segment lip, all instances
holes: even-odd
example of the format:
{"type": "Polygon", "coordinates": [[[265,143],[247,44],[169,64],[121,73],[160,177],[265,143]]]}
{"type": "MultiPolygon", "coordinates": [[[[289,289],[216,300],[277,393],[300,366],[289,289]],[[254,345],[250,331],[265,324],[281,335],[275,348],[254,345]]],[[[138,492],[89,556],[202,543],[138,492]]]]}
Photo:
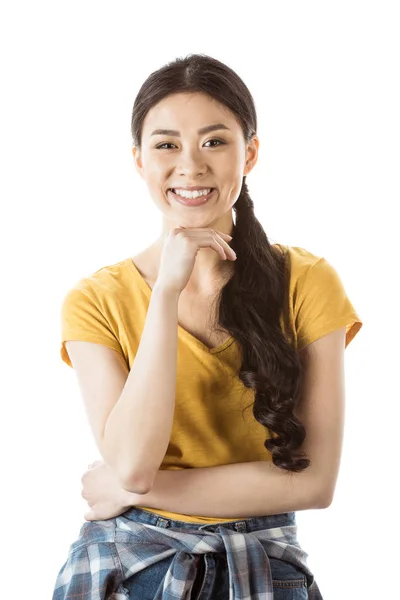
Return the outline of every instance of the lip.
{"type": "Polygon", "coordinates": [[[212,187],[214,186],[184,186],[179,185],[175,186],[172,186],[168,189],[180,189],[190,191],[197,191],[207,189],[216,189],[212,187]]]}
{"type": "MultiPolygon", "coordinates": [[[[197,198],[184,198],[176,194],[170,189],[166,192],[173,198],[173,200],[185,206],[191,207],[194,206],[199,206],[207,203],[216,190],[215,188],[212,188],[210,193],[205,196],[200,196],[197,198]]],[[[208,189],[206,188],[196,188],[199,189],[208,189]]],[[[186,188],[177,188],[180,189],[188,189],[186,188]]]]}

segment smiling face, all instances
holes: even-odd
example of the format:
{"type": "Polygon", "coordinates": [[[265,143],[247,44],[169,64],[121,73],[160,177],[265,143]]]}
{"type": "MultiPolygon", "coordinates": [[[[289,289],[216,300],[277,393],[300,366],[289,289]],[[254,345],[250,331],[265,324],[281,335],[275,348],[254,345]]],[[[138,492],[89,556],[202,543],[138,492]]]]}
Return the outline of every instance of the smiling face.
{"type": "MultiPolygon", "coordinates": [[[[184,93],[170,94],[147,112],[142,131],[141,148],[132,148],[136,168],[145,181],[156,205],[164,215],[164,232],[174,227],[212,227],[216,229],[227,230],[226,223],[232,223],[232,207],[239,195],[242,185],[242,177],[248,174],[256,163],[258,151],[258,139],[255,135],[249,143],[245,141],[242,128],[236,118],[227,108],[204,93],[184,93]],[[175,194],[184,188],[200,188],[213,188],[206,201],[196,206],[187,206],[188,199],[182,199],[185,204],[179,201],[180,196],[175,194]]],[[[184,196],[192,195],[181,191],[184,196]]]]}

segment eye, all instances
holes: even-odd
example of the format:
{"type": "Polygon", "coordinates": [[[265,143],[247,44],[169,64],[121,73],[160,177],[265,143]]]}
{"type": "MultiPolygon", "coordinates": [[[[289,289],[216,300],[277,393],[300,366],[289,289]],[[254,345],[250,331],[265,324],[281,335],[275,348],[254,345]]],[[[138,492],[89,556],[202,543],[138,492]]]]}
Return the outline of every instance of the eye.
{"type": "Polygon", "coordinates": [[[175,144],[168,143],[164,143],[162,144],[161,144],[157,146],[156,145],[156,149],[163,149],[163,146],[170,146],[175,144]]]}
{"type": "MultiPolygon", "coordinates": [[[[211,139],[213,140],[208,140],[205,144],[213,143],[213,145],[211,146],[205,146],[213,148],[225,144],[225,142],[221,140],[217,139],[211,139]]],[[[174,144],[167,142],[157,145],[155,149],[169,149],[171,148],[166,148],[166,146],[173,146],[177,147],[174,144]]]]}
{"type": "MultiPolygon", "coordinates": [[[[217,139],[211,139],[213,140],[208,140],[206,143],[206,144],[212,142],[217,142],[217,145],[222,145],[226,143],[221,140],[217,139]]],[[[217,147],[217,146],[213,145],[213,146],[210,147],[217,147]]]]}

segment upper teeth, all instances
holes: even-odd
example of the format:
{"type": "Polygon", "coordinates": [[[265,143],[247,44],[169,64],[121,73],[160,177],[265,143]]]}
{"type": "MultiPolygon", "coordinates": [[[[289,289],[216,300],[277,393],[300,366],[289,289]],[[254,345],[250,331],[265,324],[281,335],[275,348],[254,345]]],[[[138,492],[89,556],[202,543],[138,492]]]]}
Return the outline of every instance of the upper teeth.
{"type": "Polygon", "coordinates": [[[173,189],[174,193],[183,197],[190,198],[196,198],[200,196],[204,196],[210,193],[212,188],[208,188],[208,189],[189,191],[190,190],[177,189],[173,189]]]}

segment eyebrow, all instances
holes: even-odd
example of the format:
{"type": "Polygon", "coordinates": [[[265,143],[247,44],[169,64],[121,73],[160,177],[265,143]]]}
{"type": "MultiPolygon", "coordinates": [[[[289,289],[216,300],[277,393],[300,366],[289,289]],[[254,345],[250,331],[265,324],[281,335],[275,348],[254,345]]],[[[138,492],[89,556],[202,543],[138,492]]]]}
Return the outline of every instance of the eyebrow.
{"type": "MultiPolygon", "coordinates": [[[[217,130],[225,129],[226,130],[230,130],[227,126],[221,123],[217,124],[209,125],[202,128],[198,130],[198,134],[202,134],[217,130]]],[[[150,135],[167,135],[180,137],[180,132],[176,130],[162,129],[155,129],[150,135]]]]}

